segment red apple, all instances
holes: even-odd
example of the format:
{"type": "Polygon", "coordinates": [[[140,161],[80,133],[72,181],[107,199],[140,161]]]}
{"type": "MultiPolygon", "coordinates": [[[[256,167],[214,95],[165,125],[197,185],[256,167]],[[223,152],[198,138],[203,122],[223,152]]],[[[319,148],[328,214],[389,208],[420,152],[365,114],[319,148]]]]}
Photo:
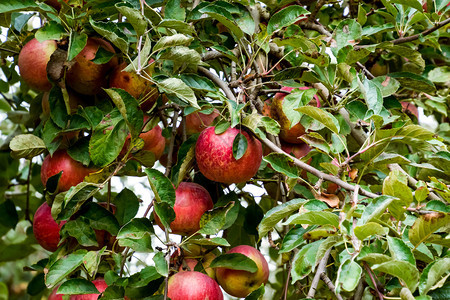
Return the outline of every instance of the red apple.
{"type": "Polygon", "coordinates": [[[53,40],[47,40],[41,43],[36,39],[34,38],[25,45],[20,52],[18,58],[18,65],[21,76],[26,83],[33,89],[41,91],[48,91],[51,89],[52,85],[47,77],[47,65],[53,52],[57,49],[57,43],[53,40]]]}
{"type": "Polygon", "coordinates": [[[95,170],[84,166],[83,164],[71,158],[68,153],[64,150],[57,150],[52,156],[50,155],[46,156],[43,162],[41,169],[41,180],[44,186],[46,185],[47,181],[50,177],[55,175],[62,171],[63,171],[58,184],[57,192],[62,192],[66,191],[70,189],[70,187],[75,186],[83,181],[86,176],[95,171],[95,170]]]}
{"type": "Polygon", "coordinates": [[[58,286],[54,288],[48,298],[48,300],[63,300],[62,296],[64,295],[60,294],[57,294],[57,290],[59,286],[58,286]]]}
{"type": "MultiPolygon", "coordinates": [[[[151,82],[134,72],[126,72],[122,70],[128,65],[124,62],[116,67],[112,73],[110,77],[109,83],[110,87],[114,88],[118,88],[122,89],[126,91],[135,98],[139,100],[141,99],[146,101],[142,105],[150,109],[157,100],[159,96],[158,89],[154,86],[152,86],[151,82]]],[[[150,76],[152,72],[152,68],[145,70],[150,76]]],[[[150,63],[153,61],[151,59],[150,63]]]]}
{"type": "Polygon", "coordinates": [[[219,116],[219,112],[216,108],[212,113],[208,114],[206,114],[199,112],[192,113],[186,116],[185,121],[186,119],[186,134],[189,135],[202,132],[203,130],[211,125],[217,116],[219,116]]]}
{"type": "MultiPolygon", "coordinates": [[[[271,108],[271,114],[274,119],[278,121],[281,127],[280,134],[280,138],[284,141],[290,143],[299,144],[304,142],[298,138],[304,134],[305,134],[305,128],[299,123],[291,127],[291,123],[283,111],[282,106],[286,93],[277,93],[274,97],[271,108]]],[[[282,87],[282,90],[290,92],[296,88],[290,87],[282,87]]],[[[320,102],[316,94],[314,98],[317,102],[312,104],[318,106],[316,107],[320,107],[320,102]]],[[[311,89],[309,87],[301,87],[297,89],[304,90],[311,89]]]]}
{"type": "Polygon", "coordinates": [[[45,249],[49,251],[53,252],[57,250],[60,239],[60,230],[62,226],[66,223],[66,221],[62,221],[58,224],[53,218],[51,214],[51,207],[45,202],[36,210],[33,220],[33,231],[36,239],[41,246],[45,249]]]}
{"type": "Polygon", "coordinates": [[[264,257],[256,248],[245,245],[240,245],[228,251],[227,253],[240,253],[252,259],[256,263],[258,270],[254,273],[246,271],[223,268],[216,268],[216,276],[217,280],[224,290],[229,294],[236,297],[245,297],[253,291],[259,288],[263,284],[267,283],[269,274],[268,264],[264,257]]]}
{"type": "MultiPolygon", "coordinates": [[[[208,267],[211,263],[216,257],[215,253],[209,252],[204,255],[200,249],[197,253],[189,252],[184,250],[184,257],[183,261],[179,262],[180,265],[178,270],[179,272],[186,271],[193,271],[200,261],[207,275],[213,279],[215,279],[215,269],[208,267]]],[[[176,251],[173,256],[174,263],[181,258],[176,251]]]]}
{"type": "Polygon", "coordinates": [[[168,283],[168,297],[172,300],[223,300],[223,294],[217,282],[212,279],[208,276],[202,273],[193,271],[187,272],[180,272],[170,277],[168,283]]]}
{"type": "MultiPolygon", "coordinates": [[[[155,160],[158,160],[162,155],[164,151],[165,147],[166,140],[162,135],[162,131],[161,126],[157,125],[149,131],[143,132],[138,136],[144,140],[144,145],[141,150],[152,152],[155,156],[155,160]]],[[[121,151],[120,155],[123,156],[126,152],[130,146],[131,136],[130,133],[126,139],[125,143],[121,151]]],[[[145,115],[144,122],[149,118],[145,115]]]]}
{"type": "MultiPolygon", "coordinates": [[[[51,6],[57,10],[58,12],[61,8],[61,2],[60,4],[59,0],[49,0],[45,1],[45,3],[51,6]]],[[[70,0],[62,0],[67,3],[70,0]]]]}
{"type": "Polygon", "coordinates": [[[86,45],[80,53],[73,60],[74,64],[69,68],[66,74],[66,81],[69,86],[77,92],[84,95],[95,95],[108,85],[108,80],[107,76],[112,69],[117,66],[119,60],[115,56],[108,62],[104,64],[97,64],[92,61],[95,57],[97,52],[100,47],[110,52],[115,53],[114,49],[109,42],[99,38],[89,37],[86,45]]]}
{"type": "MultiPolygon", "coordinates": [[[[70,296],[70,300],[97,300],[100,295],[101,294],[85,294],[83,295],[72,295],[70,296]]],[[[92,282],[100,293],[104,292],[107,287],[107,285],[104,279],[102,278],[98,278],[92,281],[92,282]]]]}
{"type": "Polygon", "coordinates": [[[251,136],[244,130],[240,130],[236,128],[229,128],[221,134],[217,135],[214,127],[209,127],[202,132],[197,140],[195,152],[197,164],[201,173],[207,178],[211,180],[228,184],[245,182],[249,180],[255,175],[258,170],[262,160],[262,148],[261,144],[258,140],[251,136]],[[248,145],[245,154],[237,161],[233,156],[233,142],[238,133],[242,133],[245,137],[248,145]]]}
{"type": "MultiPolygon", "coordinates": [[[[207,190],[198,184],[187,182],[181,182],[176,190],[176,198],[174,208],[175,214],[176,216],[174,221],[170,225],[173,234],[189,235],[199,230],[200,226],[199,222],[203,214],[208,210],[213,209],[213,203],[210,195],[207,190]]],[[[164,228],[156,214],[155,215],[155,221],[163,230],[164,228]]]]}

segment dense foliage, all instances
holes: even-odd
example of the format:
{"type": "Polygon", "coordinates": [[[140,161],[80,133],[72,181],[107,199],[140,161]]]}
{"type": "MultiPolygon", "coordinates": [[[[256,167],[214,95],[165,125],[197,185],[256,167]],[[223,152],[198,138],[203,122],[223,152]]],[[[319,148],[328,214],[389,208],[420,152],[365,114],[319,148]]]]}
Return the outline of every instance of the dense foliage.
{"type": "MultiPolygon", "coordinates": [[[[71,295],[98,292],[91,280],[103,277],[108,285],[101,299],[164,299],[167,295],[167,278],[178,271],[183,261],[170,259],[174,254],[183,257],[193,249],[198,260],[214,252],[210,268],[226,267],[255,273],[255,262],[241,254],[223,254],[237,245],[252,245],[265,253],[271,270],[268,284],[256,287],[247,299],[334,299],[450,299],[450,226],[450,155],[449,88],[450,84],[449,7],[447,0],[308,1],[274,0],[185,1],[177,0],[80,0],[56,1],[0,0],[0,23],[4,34],[1,46],[0,124],[0,299],[42,299],[58,286],[60,294],[71,295]],[[231,161],[257,154],[249,151],[262,143],[264,156],[258,171],[248,182],[232,181],[250,167],[245,164],[231,166],[221,183],[202,173],[222,164],[199,162],[199,130],[189,131],[189,118],[198,112],[215,116],[204,122],[216,126],[213,133],[224,139],[229,127],[238,129],[232,139],[231,161]],[[181,182],[195,182],[207,189],[215,206],[202,215],[199,229],[184,236],[170,233],[168,226],[174,219],[175,191],[181,182]],[[43,251],[32,231],[36,211],[45,201],[51,208],[51,216],[61,224],[61,240],[55,252],[43,251]],[[41,166],[46,155],[63,156],[63,150],[89,174],[82,182],[63,186],[64,175],[74,180],[77,171],[48,173],[41,179],[41,166]],[[18,55],[33,40],[48,41],[52,48],[44,75],[37,73],[38,50],[27,61],[18,55]],[[129,77],[141,83],[135,94],[111,83],[116,68],[125,68],[129,77]],[[131,177],[148,177],[147,189],[153,200],[143,203],[135,193],[131,177]],[[88,45],[98,43],[97,47],[85,63],[79,59],[88,45]],[[121,190],[111,184],[111,178],[121,178],[128,186],[121,190]],[[153,258],[140,263],[135,253],[145,253],[153,258]]],[[[206,273],[201,263],[194,270],[206,273]]]]}

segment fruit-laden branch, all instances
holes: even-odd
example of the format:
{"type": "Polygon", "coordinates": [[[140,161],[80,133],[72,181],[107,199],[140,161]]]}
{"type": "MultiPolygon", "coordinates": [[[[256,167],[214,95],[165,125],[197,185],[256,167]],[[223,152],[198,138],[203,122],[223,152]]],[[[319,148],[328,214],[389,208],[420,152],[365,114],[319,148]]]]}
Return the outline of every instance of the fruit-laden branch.
{"type": "Polygon", "coordinates": [[[363,189],[358,189],[354,186],[340,179],[335,176],[324,173],[317,169],[305,163],[290,155],[289,155],[280,148],[266,138],[262,139],[261,138],[261,142],[273,151],[277,153],[288,155],[293,161],[295,165],[318,177],[320,179],[332,182],[347,190],[355,192],[356,190],[360,194],[367,197],[374,198],[378,197],[378,195],[374,193],[369,192],[363,189]]]}

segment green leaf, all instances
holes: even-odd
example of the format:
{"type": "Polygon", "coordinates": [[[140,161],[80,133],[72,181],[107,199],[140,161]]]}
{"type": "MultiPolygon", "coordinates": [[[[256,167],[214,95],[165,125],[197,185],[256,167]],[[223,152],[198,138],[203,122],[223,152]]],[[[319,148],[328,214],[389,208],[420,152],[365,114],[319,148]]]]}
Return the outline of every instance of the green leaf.
{"type": "Polygon", "coordinates": [[[370,253],[368,254],[358,258],[360,260],[368,262],[370,265],[379,264],[392,260],[392,257],[389,256],[384,254],[376,253],[370,253]]]}
{"type": "Polygon", "coordinates": [[[286,116],[290,123],[291,128],[300,122],[301,117],[302,117],[301,113],[297,111],[297,109],[307,105],[313,98],[316,93],[315,89],[297,90],[292,90],[292,92],[284,97],[282,101],[282,111],[286,116]]]}
{"type": "Polygon", "coordinates": [[[190,243],[197,244],[195,245],[212,246],[216,246],[229,247],[230,245],[228,241],[226,239],[218,237],[214,237],[212,238],[198,238],[200,239],[195,238],[191,238],[190,243]]]}
{"type": "Polygon", "coordinates": [[[171,19],[183,21],[185,20],[186,16],[185,8],[181,6],[181,1],[179,0],[169,0],[166,5],[165,7],[164,14],[164,18],[167,19],[171,19]]]}
{"type": "Polygon", "coordinates": [[[435,93],[436,89],[435,85],[429,80],[422,76],[413,73],[405,72],[398,72],[394,73],[390,73],[389,76],[396,79],[400,84],[403,88],[411,89],[420,92],[431,93],[435,93]]]}
{"type": "Polygon", "coordinates": [[[383,99],[381,91],[375,83],[371,81],[366,79],[363,86],[360,86],[361,91],[367,105],[368,109],[365,118],[369,118],[373,115],[379,115],[383,107],[383,99]]]}
{"type": "Polygon", "coordinates": [[[88,247],[93,246],[99,246],[96,237],[94,230],[90,227],[89,220],[82,217],[80,217],[75,220],[70,220],[65,224],[61,230],[61,235],[63,238],[66,234],[73,237],[77,240],[80,245],[88,247]]]}
{"type": "Polygon", "coordinates": [[[236,270],[241,270],[253,273],[257,272],[258,268],[255,262],[250,258],[240,253],[230,253],[226,254],[223,254],[217,257],[211,262],[210,267],[213,268],[223,267],[224,268],[236,270]]]}
{"type": "Polygon", "coordinates": [[[439,258],[428,265],[423,271],[420,277],[419,287],[419,291],[421,295],[427,294],[429,290],[436,288],[434,285],[450,275],[449,273],[450,267],[450,260],[449,256],[444,258],[439,258]]]}
{"type": "Polygon", "coordinates": [[[116,54],[105,49],[106,48],[100,47],[98,49],[92,62],[99,65],[108,63],[116,54]]]}
{"type": "Polygon", "coordinates": [[[361,217],[358,221],[358,226],[360,226],[366,224],[379,217],[383,214],[389,205],[395,198],[388,196],[379,196],[381,197],[373,198],[367,207],[365,208],[361,217]]]}
{"type": "Polygon", "coordinates": [[[84,33],[79,34],[78,32],[74,31],[72,31],[72,32],[69,39],[68,60],[68,61],[72,61],[83,49],[86,46],[87,42],[88,36],[84,33]]]}
{"type": "Polygon", "coordinates": [[[52,288],[64,279],[74,271],[80,266],[82,265],[84,257],[88,251],[82,249],[68,255],[59,259],[49,267],[48,273],[46,275],[46,285],[48,288],[52,288]]]}
{"type": "Polygon", "coordinates": [[[400,87],[400,83],[395,79],[385,75],[381,76],[379,76],[371,80],[380,90],[382,94],[382,97],[386,97],[391,95],[395,93],[399,88],[400,87]]]}
{"type": "Polygon", "coordinates": [[[114,109],[111,113],[107,114],[99,124],[95,128],[89,143],[89,151],[92,162],[98,166],[103,167],[114,161],[122,149],[127,135],[127,127],[126,123],[118,109],[114,109]]]}
{"type": "Polygon", "coordinates": [[[217,90],[213,82],[207,78],[201,76],[196,74],[186,73],[180,75],[180,79],[188,86],[194,90],[199,91],[213,92],[217,90]]]}
{"type": "Polygon", "coordinates": [[[382,236],[386,234],[385,228],[380,225],[380,224],[373,222],[369,222],[361,226],[356,226],[354,229],[355,236],[360,240],[362,241],[366,238],[373,235],[378,235],[382,236]]]}
{"type": "Polygon", "coordinates": [[[128,39],[126,35],[122,31],[117,24],[111,21],[106,22],[98,21],[94,21],[90,16],[89,21],[91,25],[96,32],[110,41],[118,48],[124,53],[128,53],[128,39]]]}
{"type": "Polygon", "coordinates": [[[212,210],[205,212],[202,216],[199,223],[201,229],[198,232],[201,234],[205,234],[212,235],[216,234],[223,228],[226,223],[226,219],[227,215],[230,211],[234,205],[234,202],[229,202],[226,206],[215,208],[212,210]]]}
{"type": "Polygon", "coordinates": [[[188,103],[195,108],[200,109],[200,107],[198,106],[196,97],[192,89],[184,83],[181,79],[175,78],[169,78],[155,83],[155,84],[169,95],[172,95],[177,97],[181,100],[188,103]]]}
{"type": "Polygon", "coordinates": [[[51,118],[55,124],[61,128],[65,128],[68,121],[68,115],[63,90],[55,85],[51,90],[49,96],[49,103],[51,110],[50,114],[51,118]]]}
{"type": "Polygon", "coordinates": [[[7,245],[2,242],[0,242],[0,262],[9,262],[19,260],[27,257],[31,254],[35,252],[36,250],[30,243],[27,239],[23,243],[15,244],[9,244],[7,245]]]}
{"type": "MultiPolygon", "coordinates": [[[[150,185],[155,196],[155,203],[160,204],[165,203],[170,211],[173,212],[173,207],[175,203],[175,190],[173,185],[167,177],[159,171],[155,169],[145,169],[150,185]]],[[[157,213],[163,223],[164,227],[169,228],[170,226],[169,224],[173,221],[172,217],[174,218],[175,214],[170,213],[169,215],[164,214],[163,216],[159,214],[161,207],[157,208],[155,207],[157,213]]]]}
{"type": "Polygon", "coordinates": [[[336,214],[326,211],[311,211],[309,212],[301,213],[298,215],[291,216],[286,222],[286,224],[300,224],[321,225],[332,225],[339,228],[339,218],[336,214]]]}
{"type": "Polygon", "coordinates": [[[35,34],[35,38],[41,43],[46,40],[60,40],[62,37],[66,32],[63,26],[54,21],[51,21],[45,24],[44,25],[44,26],[37,30],[35,34]]]}
{"type": "Polygon", "coordinates": [[[153,226],[149,219],[145,218],[135,218],[126,224],[120,229],[118,234],[116,238],[119,242],[119,245],[123,247],[129,247],[134,250],[140,252],[152,252],[153,250],[151,246],[151,238],[150,234],[153,233],[153,226]]]}
{"type": "Polygon", "coordinates": [[[391,255],[394,260],[399,260],[406,261],[412,264],[413,265],[415,265],[415,259],[411,250],[401,239],[388,236],[387,237],[388,244],[389,246],[389,250],[391,255]]]}
{"type": "Polygon", "coordinates": [[[348,45],[355,45],[362,36],[362,29],[360,24],[353,19],[349,19],[345,20],[342,20],[338,25],[335,30],[333,35],[336,41],[336,45],[338,50],[348,45]]]}
{"type": "Polygon", "coordinates": [[[309,244],[307,244],[300,249],[296,254],[293,259],[292,264],[291,277],[292,275],[292,284],[301,279],[305,277],[314,270],[317,262],[316,255],[317,251],[323,240],[319,240],[309,244]]]}
{"type": "Polygon", "coordinates": [[[339,130],[340,130],[338,121],[334,116],[322,109],[317,107],[309,106],[305,106],[301,107],[296,109],[296,110],[302,113],[307,115],[324,125],[333,132],[337,134],[339,134],[339,130]]]}
{"type": "Polygon", "coordinates": [[[434,212],[436,213],[429,213],[431,214],[421,215],[416,220],[413,225],[409,231],[409,239],[412,244],[416,247],[420,244],[427,241],[433,233],[439,230],[444,227],[448,229],[450,222],[450,214],[434,212]]]}
{"type": "Polygon", "coordinates": [[[339,267],[338,274],[338,281],[340,286],[344,291],[350,292],[354,290],[358,284],[361,279],[362,269],[359,264],[352,260],[347,260],[339,267]]]}
{"type": "Polygon", "coordinates": [[[44,141],[38,137],[32,134],[22,134],[14,137],[11,141],[9,145],[11,151],[11,156],[16,159],[23,158],[30,159],[43,153],[46,149],[44,141]]]}
{"type": "Polygon", "coordinates": [[[105,245],[103,248],[98,251],[90,251],[86,254],[84,258],[83,263],[89,275],[89,276],[94,277],[102,260],[101,261],[101,257],[105,254],[106,249],[105,245]]]}
{"type": "Polygon", "coordinates": [[[98,191],[98,185],[86,182],[82,182],[75,187],[71,187],[69,191],[65,194],[64,198],[63,209],[58,215],[57,220],[67,220],[91,197],[98,191]]]}
{"type": "Polygon", "coordinates": [[[39,7],[37,2],[33,0],[10,0],[8,1],[1,1],[0,6],[0,13],[5,13],[14,11],[30,9],[34,9],[39,7]]]}
{"type": "Polygon", "coordinates": [[[274,170],[283,174],[291,178],[299,178],[299,168],[294,165],[293,161],[287,154],[281,153],[272,153],[268,155],[263,157],[263,160],[267,162],[272,166],[274,170]]]}
{"type": "Polygon", "coordinates": [[[82,216],[90,221],[91,227],[98,230],[105,230],[112,234],[110,235],[116,236],[118,232],[120,227],[118,222],[113,213],[97,203],[89,202],[84,208],[83,206],[82,216]]]}
{"type": "Polygon", "coordinates": [[[359,4],[358,9],[358,14],[357,19],[358,23],[362,26],[366,23],[367,19],[366,13],[367,13],[363,7],[363,5],[361,4],[359,4]]]}
{"type": "Polygon", "coordinates": [[[123,3],[119,3],[115,5],[117,9],[122,15],[126,17],[128,22],[132,25],[135,30],[137,35],[141,36],[144,35],[147,28],[147,22],[144,17],[139,10],[129,7],[126,5],[121,4],[123,3]]]}
{"type": "Polygon", "coordinates": [[[265,291],[264,284],[262,284],[259,288],[251,292],[245,299],[246,300],[258,300],[263,298],[265,291]]]}
{"type": "Polygon", "coordinates": [[[180,33],[182,33],[192,35],[194,34],[194,28],[192,25],[182,21],[176,20],[164,20],[159,23],[157,27],[160,28],[167,28],[172,29],[180,33]]]}
{"type": "Polygon", "coordinates": [[[164,36],[158,40],[158,42],[154,45],[153,50],[154,52],[163,50],[168,48],[185,45],[183,46],[186,46],[190,44],[194,39],[183,34],[178,33],[171,36],[164,36]]]}
{"type": "Polygon", "coordinates": [[[299,20],[310,14],[311,13],[301,6],[297,5],[292,5],[283,9],[272,15],[268,23],[267,28],[267,33],[270,34],[283,28],[295,23],[299,20]]]}
{"type": "Polygon", "coordinates": [[[383,194],[395,197],[400,200],[394,200],[389,206],[390,211],[396,219],[401,220],[405,219],[404,213],[406,209],[405,207],[409,207],[413,200],[412,190],[408,187],[407,183],[407,179],[406,175],[402,172],[398,170],[393,170],[395,171],[390,172],[389,176],[384,179],[383,184],[383,194]]]}
{"type": "Polygon", "coordinates": [[[132,138],[138,137],[141,131],[143,123],[143,111],[139,108],[139,104],[137,100],[127,92],[122,89],[111,88],[109,89],[105,89],[105,91],[110,97],[113,101],[120,112],[123,118],[127,124],[131,134],[132,138]]]}
{"type": "Polygon", "coordinates": [[[234,34],[239,41],[241,39],[245,36],[242,30],[236,23],[233,16],[230,12],[220,5],[217,5],[217,3],[212,4],[207,6],[200,9],[200,12],[208,15],[212,18],[218,21],[228,28],[232,34],[234,34]]]}
{"type": "Polygon", "coordinates": [[[265,236],[269,231],[273,230],[274,226],[283,219],[287,217],[292,213],[300,208],[304,204],[306,200],[301,198],[297,198],[299,199],[294,199],[280,205],[278,205],[269,210],[264,216],[259,225],[258,228],[259,239],[265,236]]]}
{"type": "Polygon", "coordinates": [[[116,211],[115,216],[121,225],[125,224],[135,217],[139,209],[139,200],[133,191],[125,187],[114,199],[114,203],[116,206],[116,211]]]}
{"type": "Polygon", "coordinates": [[[157,252],[153,258],[157,272],[162,276],[167,277],[169,272],[169,268],[168,263],[165,258],[165,254],[162,252],[157,252]]]}
{"type": "Polygon", "coordinates": [[[183,46],[177,46],[166,50],[159,58],[161,60],[169,60],[173,61],[173,71],[183,70],[187,68],[197,68],[197,66],[203,64],[201,56],[196,50],[183,46]]]}
{"type": "Polygon", "coordinates": [[[67,295],[72,295],[93,294],[100,294],[96,287],[92,282],[82,278],[74,278],[66,281],[60,285],[57,292],[58,294],[67,295]]]}
{"type": "Polygon", "coordinates": [[[415,266],[408,262],[404,261],[399,261],[394,260],[386,262],[372,266],[373,270],[389,274],[398,278],[406,284],[410,291],[414,292],[418,284],[419,278],[419,273],[415,266]]]}
{"type": "Polygon", "coordinates": [[[232,151],[233,149],[233,157],[237,160],[238,160],[243,157],[247,149],[248,144],[247,139],[243,134],[239,133],[238,133],[234,139],[233,144],[232,151]]]}
{"type": "Polygon", "coordinates": [[[286,253],[291,251],[296,248],[302,243],[303,243],[304,239],[303,235],[307,232],[311,230],[316,228],[318,226],[310,226],[306,228],[306,229],[301,226],[296,226],[292,228],[291,228],[288,233],[284,236],[282,243],[281,249],[280,249],[279,253],[286,253]]]}
{"type": "Polygon", "coordinates": [[[423,12],[423,10],[422,3],[417,0],[393,0],[389,1],[392,3],[396,3],[401,4],[408,7],[412,7],[419,11],[419,12],[423,12]]]}

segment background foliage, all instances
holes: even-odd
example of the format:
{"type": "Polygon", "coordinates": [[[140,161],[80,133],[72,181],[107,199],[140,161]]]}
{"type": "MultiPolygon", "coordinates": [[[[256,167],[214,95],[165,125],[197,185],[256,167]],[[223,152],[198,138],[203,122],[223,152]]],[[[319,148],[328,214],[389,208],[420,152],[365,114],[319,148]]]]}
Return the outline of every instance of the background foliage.
{"type": "MultiPolygon", "coordinates": [[[[0,299],[40,299],[63,281],[66,294],[92,289],[88,279],[103,275],[109,286],[102,299],[118,299],[126,295],[133,299],[160,299],[169,270],[164,255],[194,244],[219,253],[239,244],[269,245],[271,276],[268,284],[248,297],[272,299],[330,298],[377,299],[450,299],[449,214],[450,135],[448,113],[450,76],[449,17],[448,1],[389,0],[373,1],[206,1],[70,0],[58,11],[41,1],[11,0],[0,2],[0,22],[5,37],[0,47],[2,78],[0,82],[1,137],[0,208],[0,299]],[[110,88],[90,99],[71,113],[63,77],[55,70],[65,69],[86,44],[87,36],[101,37],[113,44],[118,59],[128,64],[127,70],[143,74],[160,92],[157,104],[145,111],[150,124],[161,124],[167,141],[166,153],[170,158],[165,169],[151,154],[140,150],[138,136],[144,123],[139,105],[146,99],[137,99],[123,91],[110,88]],[[220,112],[216,130],[225,130],[228,126],[246,128],[264,143],[266,155],[256,176],[250,182],[229,186],[207,180],[196,170],[193,152],[197,135],[186,137],[181,126],[186,116],[194,111],[211,112],[214,107],[220,112]],[[160,207],[158,215],[169,224],[176,186],[182,181],[198,182],[209,190],[216,206],[205,218],[199,234],[182,240],[173,234],[157,246],[153,220],[149,213],[138,213],[138,207],[160,207]],[[58,40],[63,59],[51,58],[49,74],[55,83],[50,93],[50,117],[43,116],[41,104],[43,95],[29,88],[18,75],[17,60],[21,48],[32,38],[58,40]],[[54,153],[60,147],[67,147],[72,158],[101,170],[64,194],[53,194],[40,183],[40,166],[44,152],[54,153]],[[72,236],[79,242],[63,244],[55,253],[47,253],[37,245],[32,232],[32,216],[42,202],[52,203],[55,214],[62,221],[76,215],[87,231],[65,229],[66,237],[72,236]],[[300,160],[280,149],[279,133],[287,119],[291,126],[300,123],[307,129],[301,140],[313,149],[300,160]],[[155,201],[141,204],[130,185],[122,190],[108,189],[111,177],[147,176],[155,201]],[[263,109],[283,86],[312,88],[289,91],[282,105],[284,121],[263,109]],[[97,242],[88,236],[94,228],[104,229],[117,237],[116,247],[88,250],[97,242]],[[148,253],[154,261],[139,268],[123,268],[136,262],[135,253],[148,253]],[[135,159],[120,154],[127,132],[131,133],[135,159]],[[111,202],[118,208],[115,216],[90,202],[111,202]],[[263,197],[254,197],[253,185],[265,190],[263,197]],[[65,136],[76,131],[77,139],[66,142],[65,136]],[[436,125],[425,122],[425,115],[435,118],[436,125]],[[143,72],[150,64],[154,70],[148,73],[143,72]]],[[[96,64],[111,60],[111,52],[97,52],[96,64]]],[[[236,143],[235,155],[246,151],[246,143],[236,143]]]]}

